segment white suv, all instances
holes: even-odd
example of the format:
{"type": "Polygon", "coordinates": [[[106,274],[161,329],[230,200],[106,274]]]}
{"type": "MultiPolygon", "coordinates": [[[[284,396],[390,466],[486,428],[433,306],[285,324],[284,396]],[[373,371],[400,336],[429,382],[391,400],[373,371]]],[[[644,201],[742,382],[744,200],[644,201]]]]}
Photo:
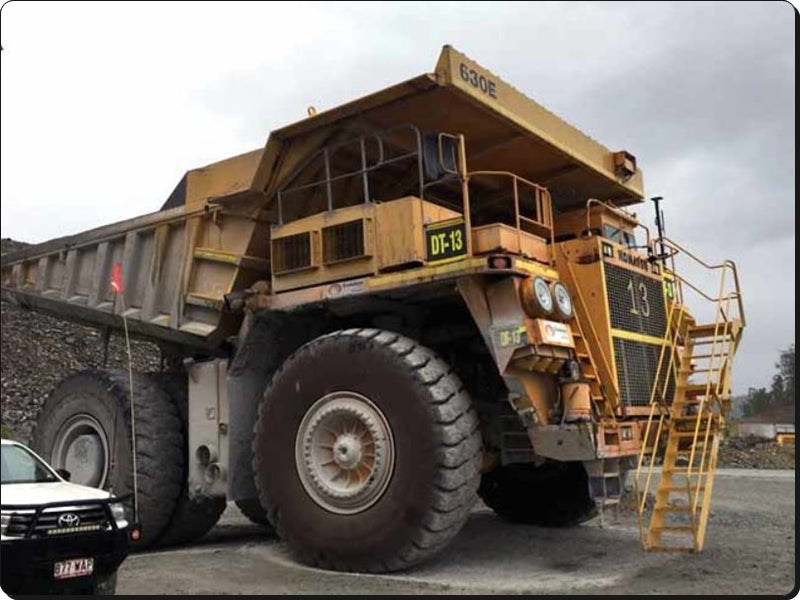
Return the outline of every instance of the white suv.
{"type": "Polygon", "coordinates": [[[6,593],[85,592],[100,594],[113,594],[116,586],[116,570],[128,554],[130,544],[125,506],[108,492],[67,482],[70,474],[63,470],[55,471],[30,449],[19,443],[3,439],[1,472],[2,488],[2,537],[0,543],[2,550],[2,574],[0,584],[6,593]]]}

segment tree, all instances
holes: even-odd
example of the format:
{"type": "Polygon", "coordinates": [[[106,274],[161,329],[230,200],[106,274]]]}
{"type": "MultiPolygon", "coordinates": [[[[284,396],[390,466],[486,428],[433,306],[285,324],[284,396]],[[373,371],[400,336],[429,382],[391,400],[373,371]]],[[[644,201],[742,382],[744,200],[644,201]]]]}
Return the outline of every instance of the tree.
{"type": "Polygon", "coordinates": [[[777,407],[793,406],[795,399],[795,347],[793,343],[789,348],[780,352],[779,361],[774,365],[778,371],[773,377],[772,384],[769,391],[764,388],[752,388],[748,390],[747,398],[743,406],[744,417],[759,415],[777,407]]]}

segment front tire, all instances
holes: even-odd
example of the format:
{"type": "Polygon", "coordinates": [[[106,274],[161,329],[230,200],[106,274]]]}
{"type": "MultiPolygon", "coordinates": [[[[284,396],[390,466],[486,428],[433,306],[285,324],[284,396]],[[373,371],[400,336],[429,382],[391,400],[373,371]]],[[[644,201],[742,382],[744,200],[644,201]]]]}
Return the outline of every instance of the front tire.
{"type": "Polygon", "coordinates": [[[401,335],[375,329],[338,331],[308,343],[287,360],[274,377],[259,408],[253,443],[255,481],[261,503],[268,511],[270,521],[302,563],[339,570],[377,572],[402,570],[428,559],[450,542],[466,521],[475,501],[479,478],[481,442],[477,416],[458,377],[432,351],[401,335]]]}

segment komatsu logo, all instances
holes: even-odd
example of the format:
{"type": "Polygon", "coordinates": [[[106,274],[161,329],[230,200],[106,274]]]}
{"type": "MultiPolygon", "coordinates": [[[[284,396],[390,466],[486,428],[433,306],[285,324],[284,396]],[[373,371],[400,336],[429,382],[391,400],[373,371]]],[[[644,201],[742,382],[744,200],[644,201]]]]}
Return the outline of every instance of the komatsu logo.
{"type": "Polygon", "coordinates": [[[622,250],[618,250],[618,256],[619,260],[624,263],[635,267],[645,271],[649,271],[649,263],[647,259],[640,256],[635,255],[622,250]]]}

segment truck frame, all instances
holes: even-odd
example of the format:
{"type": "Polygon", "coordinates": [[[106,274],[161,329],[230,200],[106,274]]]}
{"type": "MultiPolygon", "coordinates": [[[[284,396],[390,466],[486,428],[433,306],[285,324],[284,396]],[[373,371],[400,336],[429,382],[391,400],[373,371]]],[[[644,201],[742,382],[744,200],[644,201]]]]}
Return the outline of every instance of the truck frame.
{"type": "Polygon", "coordinates": [[[166,367],[162,373],[137,373],[131,389],[127,374],[95,370],[69,376],[53,391],[39,417],[32,446],[57,468],[68,468],[77,482],[128,492],[136,452],[143,546],[190,541],[209,531],[230,499],[252,520],[278,533],[302,562],[331,569],[379,572],[406,569],[438,553],[459,532],[479,495],[500,517],[554,527],[581,523],[621,497],[627,472],[633,470],[642,544],[645,549],[697,552],[703,548],[719,441],[729,403],[732,362],[745,322],[735,263],[706,264],[660,232],[653,236],[628,208],[643,200],[643,180],[634,155],[602,146],[448,45],[433,71],[272,132],[264,148],[187,172],[158,212],[29,247],[2,257],[2,298],[27,307],[103,328],[121,329],[124,317],[132,335],[159,343],[166,367]],[[124,291],[116,296],[109,286],[113,265],[121,265],[124,291]],[[136,408],[136,444],[129,437],[130,404],[136,408]]]}

